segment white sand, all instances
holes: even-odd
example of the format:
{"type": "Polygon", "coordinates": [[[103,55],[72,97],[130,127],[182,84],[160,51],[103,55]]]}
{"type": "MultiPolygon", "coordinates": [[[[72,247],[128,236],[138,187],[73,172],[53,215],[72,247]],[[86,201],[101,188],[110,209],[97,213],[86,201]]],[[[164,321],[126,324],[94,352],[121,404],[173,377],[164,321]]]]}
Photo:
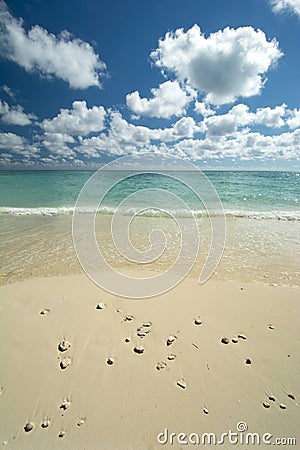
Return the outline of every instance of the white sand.
{"type": "MultiPolygon", "coordinates": [[[[1,384],[3,391],[0,398],[1,412],[0,444],[9,448],[35,450],[69,449],[74,450],[119,450],[172,448],[176,449],[190,447],[179,443],[160,445],[156,436],[166,428],[172,433],[194,433],[214,432],[219,437],[222,432],[235,431],[237,422],[246,421],[249,432],[272,433],[271,443],[278,437],[296,437],[300,446],[298,400],[300,395],[299,374],[299,289],[294,288],[210,281],[201,287],[195,280],[188,279],[175,289],[154,299],[142,300],[126,300],[109,295],[96,286],[84,275],[55,278],[34,279],[1,287],[1,384]],[[150,330],[144,338],[136,336],[137,328],[145,322],[152,322],[152,326],[142,328],[142,332],[150,330]],[[58,350],[58,344],[65,337],[72,345],[65,353],[58,350]],[[66,357],[71,357],[71,364],[63,371],[59,362],[66,357]],[[34,423],[34,429],[26,433],[23,428],[28,421],[34,423]],[[170,334],[177,338],[169,347],[165,344],[170,334]],[[133,350],[137,344],[144,348],[144,353],[136,354],[133,350]],[[67,410],[60,408],[65,398],[71,400],[67,410]],[[248,339],[239,338],[236,344],[230,340],[241,333],[248,339]],[[51,420],[48,428],[42,428],[41,423],[47,419],[51,420]],[[220,343],[223,336],[230,339],[229,345],[220,343]],[[106,304],[106,308],[97,310],[96,305],[102,302],[106,304]],[[200,316],[202,325],[194,325],[194,319],[200,316]],[[162,369],[157,371],[156,364],[167,363],[162,369]],[[45,308],[51,310],[47,315],[39,314],[45,308]],[[173,361],[166,358],[171,354],[177,356],[173,361]],[[128,315],[134,316],[133,320],[123,320],[128,315]],[[177,381],[186,386],[185,390],[177,385],[177,381]],[[107,364],[107,358],[113,358],[113,364],[107,364]],[[268,402],[271,408],[264,408],[263,402],[268,402]],[[66,435],[58,437],[62,429],[66,435]],[[248,357],[252,364],[244,363],[248,357]],[[267,399],[274,395],[275,401],[267,399]]],[[[271,448],[266,445],[231,445],[228,441],[223,445],[210,445],[209,448],[271,448]]]]}

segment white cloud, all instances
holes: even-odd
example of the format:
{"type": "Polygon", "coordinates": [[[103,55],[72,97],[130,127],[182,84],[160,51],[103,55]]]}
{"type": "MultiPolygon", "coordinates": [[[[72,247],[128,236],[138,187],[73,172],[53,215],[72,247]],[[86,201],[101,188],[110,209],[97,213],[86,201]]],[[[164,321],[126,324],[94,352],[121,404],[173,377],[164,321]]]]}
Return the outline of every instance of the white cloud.
{"type": "Polygon", "coordinates": [[[8,124],[14,125],[25,126],[31,124],[32,120],[36,120],[36,116],[35,116],[31,114],[26,114],[21,106],[11,107],[5,102],[4,102],[0,100],[0,112],[1,120],[4,122],[8,124]]]}
{"type": "Polygon", "coordinates": [[[46,132],[43,137],[41,144],[52,154],[60,155],[69,157],[74,155],[74,151],[70,148],[68,144],[73,144],[76,142],[73,137],[63,133],[48,133],[46,132]]]}
{"type": "Polygon", "coordinates": [[[205,102],[201,102],[197,101],[196,100],[194,110],[199,114],[200,114],[205,117],[207,117],[216,114],[216,111],[212,109],[210,105],[205,102]]]}
{"type": "Polygon", "coordinates": [[[0,133],[0,149],[3,149],[8,150],[14,152],[20,152],[24,149],[25,145],[25,139],[22,137],[13,133],[8,132],[10,133],[0,133]]]}
{"type": "Polygon", "coordinates": [[[271,0],[271,5],[274,12],[279,13],[284,11],[288,11],[293,13],[299,16],[300,18],[300,0],[271,0]]]}
{"type": "Polygon", "coordinates": [[[255,114],[249,112],[249,107],[243,104],[238,104],[231,109],[227,114],[211,116],[204,119],[202,123],[202,130],[206,131],[208,136],[221,136],[230,135],[236,132],[238,127],[247,125],[253,123],[255,119],[255,114]]]}
{"type": "Polygon", "coordinates": [[[270,68],[282,55],[275,39],[268,41],[264,33],[260,30],[255,30],[251,27],[241,27],[236,29],[226,28],[212,34],[207,38],[203,35],[198,25],[195,25],[186,32],[182,29],[178,29],[173,33],[167,33],[164,38],[159,40],[159,48],[152,52],[151,56],[157,66],[164,72],[173,72],[181,82],[186,81],[192,88],[196,88],[200,92],[206,94],[206,101],[213,104],[223,104],[233,102],[239,97],[249,97],[260,93],[265,81],[265,74],[270,68]]]}
{"type": "Polygon", "coordinates": [[[102,133],[98,136],[94,136],[90,138],[80,139],[80,146],[76,147],[76,151],[96,157],[101,152],[108,153],[114,155],[119,155],[133,153],[142,148],[149,148],[153,142],[170,143],[185,138],[193,136],[199,129],[192,117],[184,117],[175,122],[171,127],[163,129],[158,128],[152,129],[144,126],[140,126],[129,123],[123,118],[119,112],[111,112],[110,122],[110,126],[108,134],[102,133]]]}
{"type": "Polygon", "coordinates": [[[140,115],[161,118],[169,118],[173,116],[179,116],[185,114],[186,108],[192,99],[192,95],[188,95],[187,92],[182,89],[177,81],[171,81],[169,80],[159,85],[158,89],[150,89],[153,97],[149,99],[145,98],[141,98],[139,92],[136,91],[126,96],[126,102],[128,107],[135,113],[140,115]]]}
{"type": "Polygon", "coordinates": [[[99,76],[104,72],[106,67],[94,50],[90,44],[74,37],[65,30],[58,37],[50,33],[39,25],[34,26],[27,33],[23,26],[22,20],[14,18],[9,12],[5,3],[1,1],[0,6],[0,55],[4,58],[13,61],[23,68],[28,72],[37,72],[45,76],[55,76],[69,83],[70,87],[77,89],[83,89],[93,86],[101,86],[99,76]]]}
{"type": "Polygon", "coordinates": [[[300,127],[300,109],[295,109],[291,112],[291,116],[287,121],[288,126],[292,129],[294,129],[300,127]]]}
{"type": "Polygon", "coordinates": [[[61,109],[59,114],[54,118],[52,120],[46,119],[42,122],[41,126],[47,133],[57,133],[75,135],[86,135],[92,132],[98,132],[104,129],[104,123],[106,114],[105,109],[101,106],[94,106],[88,109],[85,101],[74,101],[72,104],[72,110],[65,109],[61,109]]]}
{"type": "Polygon", "coordinates": [[[269,107],[257,109],[256,114],[256,120],[255,120],[257,124],[261,124],[266,126],[275,128],[283,126],[285,123],[282,117],[285,115],[286,111],[286,106],[287,105],[283,104],[281,106],[277,106],[273,109],[269,107]]]}

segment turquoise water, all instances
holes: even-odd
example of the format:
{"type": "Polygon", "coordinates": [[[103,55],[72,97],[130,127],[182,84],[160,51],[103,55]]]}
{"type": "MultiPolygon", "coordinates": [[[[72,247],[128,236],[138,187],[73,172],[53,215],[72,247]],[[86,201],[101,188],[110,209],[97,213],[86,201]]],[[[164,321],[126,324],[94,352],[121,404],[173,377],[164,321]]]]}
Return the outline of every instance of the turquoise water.
{"type": "MultiPolygon", "coordinates": [[[[204,172],[214,186],[222,201],[226,216],[226,245],[222,259],[214,275],[214,279],[225,280],[252,281],[273,284],[300,286],[300,249],[299,172],[217,172],[204,172]]],[[[32,277],[65,275],[83,272],[75,254],[72,237],[72,216],[79,193],[93,172],[89,171],[0,171],[0,262],[0,283],[7,283],[32,277]]],[[[170,177],[180,178],[181,172],[172,171],[167,177],[155,173],[139,174],[131,172],[122,172],[123,180],[110,190],[101,204],[96,219],[96,239],[106,260],[114,268],[133,267],[116,249],[111,230],[112,215],[123,200],[129,197],[129,202],[121,208],[121,219],[125,221],[143,207],[141,199],[130,197],[134,192],[152,188],[164,189],[182,199],[196,217],[201,239],[199,254],[190,276],[198,277],[210,247],[211,228],[204,206],[192,190],[170,177]]],[[[155,192],[150,198],[151,206],[136,218],[130,225],[130,237],[136,248],[146,252],[149,245],[149,235],[153,229],[161,229],[166,235],[166,249],[162,257],[146,267],[151,270],[166,271],[176,259],[181,243],[181,236],[174,220],[170,220],[167,213],[180,217],[188,215],[184,205],[170,201],[166,204],[162,197],[155,192]]],[[[98,206],[97,189],[113,186],[121,172],[106,171],[95,184],[97,204],[91,203],[92,211],[98,206]]],[[[188,178],[191,185],[197,184],[199,173],[189,171],[188,178]]],[[[201,194],[208,197],[203,184],[201,194]]],[[[191,250],[196,246],[191,236],[191,250]]],[[[85,206],[81,212],[86,212],[85,206]]]]}
{"type": "MultiPolygon", "coordinates": [[[[276,172],[258,171],[254,172],[238,171],[209,171],[205,173],[214,186],[220,197],[227,216],[246,217],[261,219],[273,218],[291,220],[300,220],[299,203],[300,193],[299,172],[276,172]]],[[[77,198],[84,184],[94,172],[88,171],[0,171],[0,214],[35,215],[40,214],[49,215],[72,214],[77,198]]],[[[172,178],[153,173],[139,175],[135,175],[131,172],[123,172],[125,180],[119,183],[105,198],[100,207],[100,212],[107,213],[113,213],[120,202],[129,195],[138,190],[148,188],[161,188],[174,193],[185,201],[194,214],[201,217],[204,212],[204,207],[194,193],[180,182],[176,182],[172,178]]],[[[102,174],[99,183],[113,184],[115,175],[113,171],[102,174]]],[[[189,177],[195,181],[199,175],[195,172],[190,172],[189,177]]],[[[179,172],[172,171],[172,177],[180,176],[179,172]]],[[[160,213],[154,210],[146,213],[156,215],[160,213]]],[[[182,210],[173,212],[179,215],[186,213],[182,210]]],[[[132,208],[138,208],[139,205],[132,203],[132,208]]]]}

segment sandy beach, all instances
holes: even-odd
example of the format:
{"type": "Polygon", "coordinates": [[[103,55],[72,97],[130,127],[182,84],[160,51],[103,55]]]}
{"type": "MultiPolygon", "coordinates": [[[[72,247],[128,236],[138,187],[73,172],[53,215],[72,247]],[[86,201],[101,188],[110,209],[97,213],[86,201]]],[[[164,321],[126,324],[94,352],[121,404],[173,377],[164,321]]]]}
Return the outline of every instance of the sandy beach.
{"type": "MultiPolygon", "coordinates": [[[[1,424],[1,445],[5,448],[50,450],[58,448],[74,450],[117,450],[202,447],[231,449],[233,445],[226,436],[222,445],[221,433],[237,432],[237,423],[244,422],[248,428],[245,432],[239,424],[238,440],[248,433],[259,433],[260,444],[238,444],[235,448],[268,448],[262,441],[264,433],[270,433],[269,442],[274,443],[277,438],[294,438],[299,441],[299,327],[299,288],[211,280],[202,286],[190,277],[174,289],[156,298],[145,300],[123,299],[104,292],[83,275],[61,277],[36,278],[1,287],[1,424]],[[216,442],[207,440],[201,441],[203,433],[215,433],[216,442]]],[[[284,448],[299,448],[296,444],[284,448]]]]}

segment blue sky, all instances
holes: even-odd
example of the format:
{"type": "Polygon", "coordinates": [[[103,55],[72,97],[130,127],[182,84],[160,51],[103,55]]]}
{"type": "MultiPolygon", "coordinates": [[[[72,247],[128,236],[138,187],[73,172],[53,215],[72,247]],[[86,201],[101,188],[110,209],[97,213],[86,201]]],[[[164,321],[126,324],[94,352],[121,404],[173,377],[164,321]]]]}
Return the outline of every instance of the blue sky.
{"type": "Polygon", "coordinates": [[[1,168],[95,168],[119,156],[145,151],[182,157],[206,168],[299,170],[300,138],[300,51],[300,0],[189,0],[127,1],[39,1],[0,1],[0,121],[1,168]]]}

